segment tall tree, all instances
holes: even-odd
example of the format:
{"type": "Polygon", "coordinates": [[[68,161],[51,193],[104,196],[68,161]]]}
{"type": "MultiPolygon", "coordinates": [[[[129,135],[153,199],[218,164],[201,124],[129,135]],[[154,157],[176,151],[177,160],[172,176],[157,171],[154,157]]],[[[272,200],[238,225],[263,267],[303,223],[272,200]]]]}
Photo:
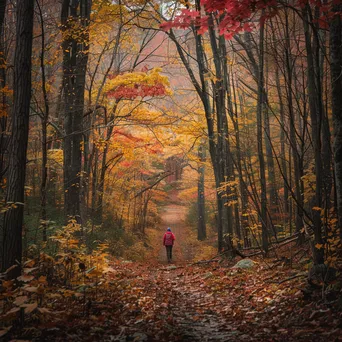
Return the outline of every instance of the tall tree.
{"type": "Polygon", "coordinates": [[[63,50],[63,74],[64,110],[64,128],[65,132],[64,145],[64,205],[66,218],[75,216],[80,217],[81,213],[81,190],[82,156],[81,146],[82,138],[82,124],[84,108],[84,94],[89,47],[89,34],[88,30],[90,17],[91,5],[91,0],[64,0],[62,4],[61,18],[63,38],[62,48],[63,50]]]}
{"type": "MultiPolygon", "coordinates": [[[[9,158],[8,179],[6,202],[11,205],[4,215],[4,227],[2,264],[0,269],[5,270],[14,265],[20,265],[22,253],[22,229],[24,206],[24,193],[27,147],[28,143],[29,119],[31,92],[31,61],[33,29],[33,22],[34,0],[20,0],[17,2],[16,43],[14,73],[14,101],[12,122],[11,141],[9,158]]],[[[16,276],[20,273],[20,267],[16,267],[8,274],[16,276]]]]}
{"type": "Polygon", "coordinates": [[[262,246],[267,253],[268,249],[268,228],[267,205],[266,179],[265,164],[263,148],[263,119],[265,108],[264,78],[264,33],[265,29],[264,26],[264,22],[261,22],[260,29],[259,58],[258,89],[257,116],[257,143],[260,173],[261,197],[261,218],[260,216],[262,227],[262,246]]]}
{"type": "Polygon", "coordinates": [[[331,86],[332,111],[334,130],[334,158],[335,176],[337,199],[337,204],[340,232],[340,236],[342,240],[342,162],[342,96],[341,98],[342,90],[342,21],[341,17],[342,5],[336,2],[332,9],[333,17],[330,23],[330,54],[331,86]]]}
{"type": "MultiPolygon", "coordinates": [[[[320,44],[318,40],[318,33],[313,26],[309,26],[311,14],[311,7],[307,4],[302,11],[303,15],[303,21],[307,54],[308,75],[307,78],[309,105],[312,131],[312,142],[314,151],[315,165],[315,176],[316,180],[315,191],[315,195],[312,204],[313,207],[322,208],[323,165],[321,151],[321,129],[323,117],[322,96],[320,81],[319,58],[320,44]]],[[[322,239],[320,210],[313,210],[313,220],[315,239],[315,244],[322,244],[322,239]]],[[[315,263],[320,264],[324,262],[324,250],[315,248],[314,253],[315,263]]]]}
{"type": "Polygon", "coordinates": [[[5,15],[6,6],[7,0],[0,0],[0,32],[2,33],[3,26],[5,15]]]}

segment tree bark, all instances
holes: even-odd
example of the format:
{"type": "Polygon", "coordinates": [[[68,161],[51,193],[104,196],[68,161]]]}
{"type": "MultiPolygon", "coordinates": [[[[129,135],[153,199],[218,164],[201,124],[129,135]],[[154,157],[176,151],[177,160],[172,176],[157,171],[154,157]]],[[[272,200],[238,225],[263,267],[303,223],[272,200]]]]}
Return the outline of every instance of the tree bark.
{"type": "Polygon", "coordinates": [[[268,228],[267,205],[267,196],[265,166],[264,156],[263,149],[263,116],[265,108],[264,87],[264,21],[260,25],[260,33],[259,54],[259,58],[258,89],[257,116],[257,144],[259,163],[260,186],[261,196],[260,194],[261,208],[261,212],[262,238],[262,245],[263,249],[267,254],[269,245],[268,238],[268,228]]]}
{"type": "MultiPolygon", "coordinates": [[[[315,168],[316,184],[315,195],[311,205],[313,207],[322,208],[322,194],[323,168],[321,152],[321,120],[323,120],[322,109],[322,97],[321,88],[318,82],[319,76],[318,76],[319,54],[316,52],[319,51],[319,44],[317,35],[318,33],[314,31],[310,31],[309,24],[309,11],[311,11],[309,5],[306,5],[305,9],[303,9],[305,41],[307,53],[307,57],[308,71],[307,80],[310,114],[312,130],[312,139],[315,161],[315,168]]],[[[322,244],[322,234],[321,230],[322,224],[320,215],[321,211],[313,209],[313,220],[315,240],[315,244],[322,244]]],[[[315,264],[320,264],[324,263],[324,248],[317,249],[315,246],[314,251],[314,260],[315,264]]]]}
{"type": "Polygon", "coordinates": [[[0,0],[0,32],[2,35],[3,26],[5,15],[7,0],[0,0]]]}
{"type": "MultiPolygon", "coordinates": [[[[285,74],[287,103],[289,118],[290,133],[289,134],[289,140],[291,147],[293,167],[294,169],[295,201],[296,202],[295,219],[296,232],[300,233],[303,227],[303,210],[302,210],[304,201],[303,196],[301,177],[303,172],[302,163],[302,156],[298,150],[296,135],[297,137],[296,120],[294,111],[293,94],[293,63],[292,59],[290,42],[289,23],[288,13],[286,12],[285,21],[286,19],[285,28],[285,37],[286,41],[285,48],[285,74]]],[[[299,242],[301,242],[303,235],[299,233],[299,242]]],[[[292,182],[292,176],[290,171],[291,180],[290,185],[292,182]]]]}
{"type": "MultiPolygon", "coordinates": [[[[17,264],[20,266],[22,254],[22,229],[24,206],[24,194],[26,163],[27,147],[28,143],[29,119],[31,92],[31,61],[33,29],[33,20],[34,0],[20,0],[17,4],[16,42],[14,74],[14,100],[10,151],[9,158],[8,183],[6,200],[7,204],[15,203],[4,215],[4,224],[3,228],[4,232],[2,261],[1,270],[4,271],[10,267],[17,264]]],[[[16,267],[7,276],[12,277],[20,275],[20,267],[16,267]]]]}
{"type": "Polygon", "coordinates": [[[204,163],[206,158],[205,153],[205,147],[201,144],[198,149],[199,166],[198,169],[198,194],[197,198],[198,202],[198,219],[197,232],[198,240],[204,240],[206,237],[206,225],[205,204],[205,196],[204,192],[205,190],[204,186],[205,174],[205,168],[204,163]]]}
{"type": "Polygon", "coordinates": [[[45,64],[45,40],[44,19],[42,11],[38,2],[37,5],[39,13],[41,28],[41,46],[40,65],[42,76],[42,88],[44,103],[44,112],[41,113],[42,137],[41,145],[42,147],[42,163],[41,182],[41,186],[40,190],[41,194],[41,225],[43,229],[43,241],[47,241],[47,215],[46,211],[47,201],[47,174],[48,176],[47,159],[48,148],[47,141],[47,128],[48,124],[50,107],[49,104],[48,93],[47,95],[45,64]]]}
{"type": "Polygon", "coordinates": [[[332,111],[334,134],[334,141],[333,145],[334,151],[334,162],[335,176],[336,190],[337,206],[340,231],[340,237],[342,240],[342,95],[342,48],[342,22],[340,14],[342,10],[342,4],[336,4],[332,10],[335,14],[330,22],[330,60],[331,82],[332,91],[331,95],[332,105],[332,111]]]}
{"type": "Polygon", "coordinates": [[[78,1],[64,0],[62,5],[61,20],[62,26],[64,33],[64,39],[62,43],[63,53],[63,77],[64,99],[65,103],[64,112],[64,127],[65,131],[64,148],[64,203],[66,220],[70,217],[80,217],[81,213],[81,193],[82,153],[81,149],[82,135],[82,125],[84,106],[84,94],[89,47],[89,34],[88,30],[91,6],[91,0],[82,0],[78,1]],[[83,28],[83,32],[77,38],[72,33],[72,23],[77,23],[83,28]]]}
{"type": "MultiPolygon", "coordinates": [[[[282,88],[281,90],[279,71],[277,67],[276,69],[276,81],[278,97],[279,101],[280,121],[281,128],[280,135],[281,152],[280,152],[282,171],[284,175],[284,178],[288,179],[287,166],[286,156],[285,137],[285,129],[286,131],[285,122],[285,114],[284,105],[282,97],[282,88]]],[[[284,194],[283,198],[284,204],[284,212],[286,216],[289,212],[289,190],[285,181],[283,183],[284,194]]]]}
{"type": "MultiPolygon", "coordinates": [[[[7,0],[0,0],[0,64],[3,65],[0,70],[0,88],[3,89],[6,87],[6,69],[4,65],[5,63],[5,44],[3,31],[3,27],[5,15],[6,5],[7,0]]],[[[8,140],[6,136],[7,123],[7,119],[6,115],[2,115],[0,119],[0,181],[1,183],[6,171],[6,154],[8,146],[8,140]]],[[[7,98],[6,94],[2,90],[0,107],[2,111],[7,111],[7,98]]]]}

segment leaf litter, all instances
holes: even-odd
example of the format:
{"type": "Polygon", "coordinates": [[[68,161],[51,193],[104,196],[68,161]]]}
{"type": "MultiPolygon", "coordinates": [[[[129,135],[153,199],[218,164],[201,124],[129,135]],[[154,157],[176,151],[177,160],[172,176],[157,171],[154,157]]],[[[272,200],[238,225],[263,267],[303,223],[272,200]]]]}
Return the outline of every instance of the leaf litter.
{"type": "Polygon", "coordinates": [[[37,286],[33,286],[24,279],[22,289],[11,292],[13,307],[9,307],[9,299],[4,292],[1,298],[3,312],[0,319],[9,325],[0,329],[0,336],[8,339],[27,339],[33,341],[49,340],[54,341],[226,341],[328,341],[340,341],[342,334],[342,318],[338,298],[331,301],[323,300],[318,292],[317,297],[307,300],[302,290],[305,286],[306,280],[301,277],[290,278],[299,271],[281,266],[271,269],[258,264],[252,269],[234,269],[222,264],[218,266],[208,265],[193,265],[179,264],[169,268],[159,264],[150,264],[128,263],[116,260],[111,262],[106,273],[91,285],[68,288],[64,286],[47,287],[40,294],[37,286]],[[25,314],[25,322],[19,322],[21,307],[25,314]],[[280,284],[286,278],[291,279],[280,284]]]}

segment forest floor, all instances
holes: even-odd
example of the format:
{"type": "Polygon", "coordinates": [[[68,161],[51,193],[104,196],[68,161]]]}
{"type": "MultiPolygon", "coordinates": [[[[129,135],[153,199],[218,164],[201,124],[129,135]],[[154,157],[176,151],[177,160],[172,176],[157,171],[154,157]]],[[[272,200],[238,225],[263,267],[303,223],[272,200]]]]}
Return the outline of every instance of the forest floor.
{"type": "Polygon", "coordinates": [[[270,270],[260,263],[252,270],[234,270],[230,268],[216,265],[187,265],[181,262],[175,265],[124,263],[113,263],[108,287],[100,288],[88,298],[68,296],[47,301],[44,311],[37,311],[32,313],[21,330],[16,329],[10,336],[17,339],[35,341],[231,341],[342,341],[342,326],[341,313],[337,311],[335,301],[332,305],[320,298],[305,300],[302,293],[303,279],[299,277],[280,284],[285,279],[297,274],[297,270],[280,267],[270,270]]]}
{"type": "Polygon", "coordinates": [[[28,294],[31,304],[26,304],[24,318],[20,316],[18,310],[11,312],[17,315],[15,319],[10,314],[0,315],[0,320],[7,321],[7,328],[0,330],[0,340],[11,341],[154,341],[342,341],[342,297],[333,296],[322,298],[322,291],[318,290],[310,295],[306,293],[305,249],[299,254],[305,257],[290,266],[285,260],[254,258],[255,264],[251,269],[237,269],[232,267],[237,260],[233,262],[225,262],[191,263],[188,247],[185,243],[188,232],[184,221],[186,209],[174,201],[163,209],[161,214],[162,222],[160,226],[160,246],[157,258],[153,257],[146,263],[111,260],[108,271],[93,288],[82,292],[59,286],[47,288],[43,296],[33,292],[28,294]],[[166,255],[162,242],[162,236],[167,226],[171,227],[176,236],[174,263],[169,266],[166,262],[166,255]]]}

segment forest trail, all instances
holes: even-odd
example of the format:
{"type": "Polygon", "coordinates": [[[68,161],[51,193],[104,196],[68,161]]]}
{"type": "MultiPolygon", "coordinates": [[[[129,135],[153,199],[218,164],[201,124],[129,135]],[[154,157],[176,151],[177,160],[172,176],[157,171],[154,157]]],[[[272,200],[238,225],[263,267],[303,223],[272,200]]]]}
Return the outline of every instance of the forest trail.
{"type": "MultiPolygon", "coordinates": [[[[92,271],[81,281],[87,285],[48,287],[42,298],[41,304],[27,304],[30,310],[24,320],[25,329],[14,329],[6,337],[8,342],[12,338],[32,341],[81,342],[104,341],[164,342],[257,341],[342,341],[338,336],[342,336],[341,319],[336,307],[328,305],[320,299],[320,290],[316,302],[307,301],[302,291],[306,282],[303,269],[293,268],[276,260],[265,260],[256,258],[252,269],[236,269],[232,267],[237,260],[230,262],[226,260],[198,264],[191,260],[192,251],[187,238],[191,228],[186,224],[187,207],[181,203],[175,190],[170,193],[169,203],[160,208],[161,223],[153,241],[154,251],[151,251],[150,259],[139,262],[110,258],[102,273],[92,275],[92,271]],[[162,244],[162,236],[169,225],[176,236],[174,252],[174,261],[171,265],[167,264],[165,249],[162,244]]],[[[32,279],[26,286],[32,291],[32,300],[36,300],[34,290],[39,280],[32,279]]],[[[0,316],[0,319],[10,319],[12,310],[6,315],[0,316]]],[[[0,331],[0,338],[2,333],[7,334],[7,330],[0,331]]],[[[27,296],[18,296],[20,300],[27,296]]]]}
{"type": "Polygon", "coordinates": [[[329,341],[340,341],[342,330],[339,326],[338,315],[333,307],[329,307],[321,302],[316,304],[313,312],[312,303],[304,300],[298,287],[302,286],[303,279],[297,278],[285,283],[275,283],[291,275],[293,271],[279,267],[276,273],[260,264],[255,266],[253,270],[236,270],[214,264],[205,265],[151,265],[113,261],[109,272],[106,277],[107,285],[85,299],[81,296],[74,298],[69,297],[53,303],[54,313],[45,313],[37,326],[37,316],[34,330],[27,329],[15,337],[26,339],[32,338],[32,333],[40,333],[34,341],[117,341],[121,342],[134,341],[138,342],[175,341],[197,342],[214,341],[329,341]]]}
{"type": "Polygon", "coordinates": [[[173,192],[171,196],[172,198],[172,202],[163,208],[161,214],[160,237],[160,247],[158,257],[158,261],[161,263],[166,263],[166,253],[165,248],[162,244],[162,239],[167,227],[171,227],[172,231],[175,235],[176,239],[175,244],[173,250],[173,262],[180,263],[189,260],[189,255],[187,251],[187,247],[185,242],[188,229],[185,223],[185,217],[187,210],[185,206],[177,203],[177,193],[173,192]]]}

